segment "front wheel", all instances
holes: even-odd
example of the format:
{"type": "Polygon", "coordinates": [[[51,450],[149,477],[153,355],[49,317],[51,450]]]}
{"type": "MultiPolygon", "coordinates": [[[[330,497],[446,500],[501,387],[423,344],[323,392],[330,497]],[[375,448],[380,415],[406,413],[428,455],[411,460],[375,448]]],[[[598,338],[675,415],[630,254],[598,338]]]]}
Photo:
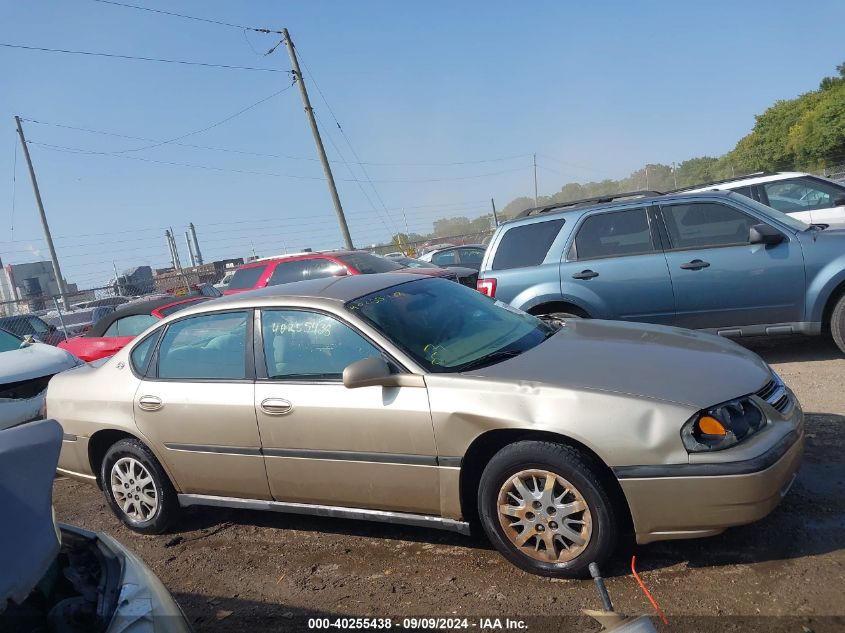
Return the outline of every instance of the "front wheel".
{"type": "Polygon", "coordinates": [[[491,459],[483,473],[478,493],[478,503],[482,524],[491,542],[511,562],[529,573],[560,578],[586,577],[589,563],[601,563],[609,557],[616,545],[618,537],[614,506],[589,460],[581,453],[570,446],[540,441],[521,441],[505,447],[491,459]]]}
{"type": "Polygon", "coordinates": [[[176,492],[163,469],[151,451],[141,442],[135,439],[123,439],[111,446],[103,459],[100,475],[104,493],[113,512],[131,529],[137,532],[147,534],[158,534],[164,532],[179,510],[176,492]]]}
{"type": "Polygon", "coordinates": [[[845,293],[837,302],[831,315],[830,328],[832,336],[836,344],[843,353],[845,353],[845,293]]]}

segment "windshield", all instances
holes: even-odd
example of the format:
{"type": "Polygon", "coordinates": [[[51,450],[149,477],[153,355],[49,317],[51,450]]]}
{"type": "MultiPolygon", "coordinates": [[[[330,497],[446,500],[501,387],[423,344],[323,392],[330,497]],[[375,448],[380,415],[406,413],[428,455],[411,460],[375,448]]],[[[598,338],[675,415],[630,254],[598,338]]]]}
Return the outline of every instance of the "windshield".
{"type": "Polygon", "coordinates": [[[489,357],[491,363],[534,347],[550,336],[555,330],[535,317],[487,297],[470,288],[443,279],[424,279],[393,286],[346,303],[347,309],[367,320],[426,369],[433,372],[456,372],[480,364],[489,357]]]}
{"type": "Polygon", "coordinates": [[[4,330],[0,329],[0,353],[19,349],[22,341],[18,338],[4,330]]]}
{"type": "Polygon", "coordinates": [[[266,269],[266,265],[258,265],[238,269],[234,274],[228,284],[228,289],[238,290],[253,289],[266,269]]]}
{"type": "Polygon", "coordinates": [[[809,229],[810,225],[796,218],[749,198],[742,196],[741,202],[755,210],[768,216],[784,224],[797,231],[803,231],[809,229]]]}
{"type": "Polygon", "coordinates": [[[403,265],[383,257],[369,253],[363,252],[359,253],[349,253],[335,258],[354,268],[361,274],[371,274],[396,271],[405,268],[403,265]]]}

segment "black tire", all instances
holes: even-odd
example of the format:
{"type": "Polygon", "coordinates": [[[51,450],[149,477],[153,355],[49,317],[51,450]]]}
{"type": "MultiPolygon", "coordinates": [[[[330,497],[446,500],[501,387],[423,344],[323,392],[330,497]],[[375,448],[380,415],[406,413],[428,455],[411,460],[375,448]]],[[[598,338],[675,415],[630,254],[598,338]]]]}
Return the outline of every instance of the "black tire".
{"type": "MultiPolygon", "coordinates": [[[[506,559],[525,571],[544,576],[560,578],[580,578],[588,576],[588,566],[591,562],[602,563],[611,555],[618,542],[617,518],[611,499],[600,480],[592,459],[570,446],[544,441],[520,441],[505,447],[492,458],[483,471],[478,492],[478,505],[481,522],[491,542],[506,559]],[[537,469],[548,471],[570,483],[582,497],[588,510],[579,516],[593,526],[582,552],[570,560],[562,562],[547,562],[538,560],[522,550],[508,538],[500,521],[498,507],[500,490],[518,472],[537,469]]],[[[554,517],[538,517],[538,521],[552,521],[554,517]]],[[[554,528],[558,524],[547,522],[545,529],[554,528]]],[[[527,543],[536,542],[532,536],[527,543]]]]}
{"type": "Polygon", "coordinates": [[[842,352],[845,353],[845,293],[838,300],[831,315],[830,326],[830,331],[835,343],[842,352]]]}
{"type": "Polygon", "coordinates": [[[102,462],[100,476],[104,493],[110,507],[117,517],[132,530],[144,534],[159,534],[165,531],[176,517],[180,509],[175,489],[158,461],[150,450],[140,440],[127,438],[117,442],[108,449],[102,462]],[[127,458],[134,460],[144,467],[150,476],[157,504],[152,514],[144,518],[134,517],[124,511],[112,488],[112,470],[116,463],[127,458]]]}

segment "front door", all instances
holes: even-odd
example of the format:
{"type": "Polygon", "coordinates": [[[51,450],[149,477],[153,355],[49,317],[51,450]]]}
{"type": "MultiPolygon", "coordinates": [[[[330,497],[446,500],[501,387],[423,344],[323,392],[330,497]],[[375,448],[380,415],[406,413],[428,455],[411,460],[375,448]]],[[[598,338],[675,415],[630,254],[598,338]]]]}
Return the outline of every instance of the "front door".
{"type": "Polygon", "coordinates": [[[262,342],[257,354],[255,404],[272,496],[279,501],[432,514],[439,514],[439,480],[433,431],[426,389],[422,387],[383,388],[378,386],[348,389],[342,383],[343,368],[356,361],[383,354],[375,345],[338,318],[315,311],[287,309],[263,309],[255,328],[262,342]]]}
{"type": "Polygon", "coordinates": [[[800,246],[795,238],[785,233],[783,242],[776,245],[749,244],[749,229],[762,220],[721,202],[697,202],[665,205],[661,207],[669,242],[666,254],[675,295],[679,326],[695,329],[719,329],[755,325],[789,323],[803,320],[805,288],[803,257],[800,246]]]}
{"type": "Polygon", "coordinates": [[[136,392],[134,405],[135,417],[139,430],[157,446],[181,492],[247,498],[270,499],[270,495],[255,415],[252,348],[248,345],[252,314],[248,309],[188,317],[168,324],[147,377],[142,380],[136,392]]]}
{"type": "Polygon", "coordinates": [[[591,307],[590,317],[595,318],[646,322],[670,325],[674,323],[675,304],[666,260],[653,231],[645,207],[619,211],[601,212],[587,216],[576,229],[576,236],[560,266],[561,295],[575,298],[577,303],[591,307]]]}

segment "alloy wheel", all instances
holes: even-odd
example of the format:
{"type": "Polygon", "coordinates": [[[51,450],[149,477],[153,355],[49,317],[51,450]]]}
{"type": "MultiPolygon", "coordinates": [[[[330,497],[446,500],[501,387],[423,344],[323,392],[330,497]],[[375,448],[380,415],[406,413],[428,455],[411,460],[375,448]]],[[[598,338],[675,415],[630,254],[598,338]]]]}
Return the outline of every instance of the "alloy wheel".
{"type": "Polygon", "coordinates": [[[589,544],[592,534],[592,522],[589,508],[582,494],[569,482],[562,477],[550,471],[538,469],[522,470],[508,478],[500,489],[497,501],[497,512],[500,525],[507,539],[522,553],[532,558],[543,562],[560,563],[572,560],[581,554],[589,544]]]}
{"type": "Polygon", "coordinates": [[[135,458],[129,457],[122,457],[115,462],[111,470],[111,488],[115,501],[129,519],[138,522],[148,521],[154,517],[158,508],[158,495],[151,475],[145,466],[135,458]]]}

